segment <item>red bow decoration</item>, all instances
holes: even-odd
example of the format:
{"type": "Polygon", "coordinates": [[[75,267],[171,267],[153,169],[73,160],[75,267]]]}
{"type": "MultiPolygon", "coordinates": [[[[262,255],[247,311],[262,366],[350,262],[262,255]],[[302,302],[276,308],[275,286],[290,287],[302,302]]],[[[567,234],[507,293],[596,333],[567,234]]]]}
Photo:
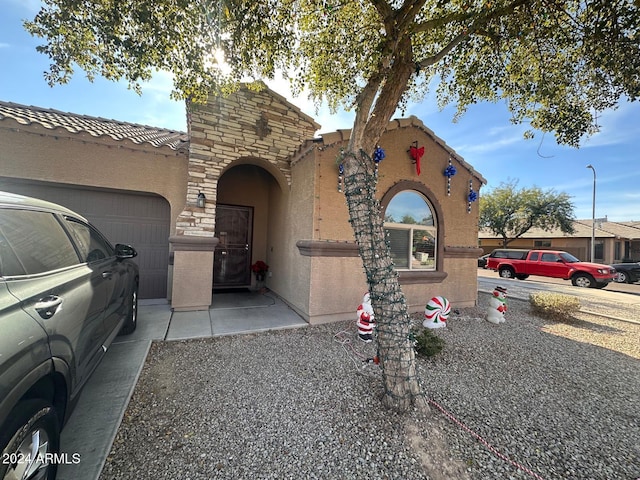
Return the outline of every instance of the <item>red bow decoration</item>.
{"type": "Polygon", "coordinates": [[[416,165],[416,170],[418,175],[420,175],[421,171],[421,164],[420,164],[422,156],[424,155],[424,147],[425,146],[417,148],[417,143],[416,141],[416,146],[411,146],[410,149],[410,155],[416,165]]]}

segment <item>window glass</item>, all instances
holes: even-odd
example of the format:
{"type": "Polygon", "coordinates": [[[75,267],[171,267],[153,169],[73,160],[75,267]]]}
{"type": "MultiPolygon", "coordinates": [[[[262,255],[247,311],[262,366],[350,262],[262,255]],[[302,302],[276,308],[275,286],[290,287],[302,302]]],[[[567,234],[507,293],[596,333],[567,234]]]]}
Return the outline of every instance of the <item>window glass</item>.
{"type": "Polygon", "coordinates": [[[535,240],[534,243],[534,247],[551,247],[551,241],[549,240],[535,240]]]}
{"type": "Polygon", "coordinates": [[[556,262],[560,259],[559,258],[556,254],[550,253],[543,253],[541,259],[541,261],[546,262],[556,262]]]}
{"type": "Polygon", "coordinates": [[[532,261],[537,261],[539,257],[539,253],[537,252],[535,252],[531,254],[529,258],[532,261]]]}
{"type": "Polygon", "coordinates": [[[435,226],[433,211],[425,197],[416,191],[403,191],[394,196],[387,207],[385,213],[385,232],[395,266],[400,269],[411,269],[434,270],[436,265],[436,256],[437,230],[435,226]]]}
{"type": "Polygon", "coordinates": [[[385,229],[386,234],[386,238],[390,248],[392,260],[397,268],[409,268],[409,259],[408,254],[410,250],[410,231],[401,229],[385,229]]]}
{"type": "Polygon", "coordinates": [[[580,260],[571,254],[566,252],[562,252],[561,254],[560,252],[560,256],[565,262],[570,263],[575,263],[580,262],[580,260]]]}
{"type": "Polygon", "coordinates": [[[68,236],[54,215],[50,213],[15,209],[0,209],[0,274],[4,276],[10,276],[41,273],[71,266],[79,263],[77,254],[68,236]]]}
{"type": "Polygon", "coordinates": [[[596,240],[595,244],[594,253],[594,258],[599,260],[603,260],[604,256],[604,241],[596,240]]]}
{"type": "Polygon", "coordinates": [[[110,244],[91,226],[72,218],[65,218],[66,222],[78,246],[82,262],[92,263],[91,262],[105,259],[114,255],[114,251],[110,244]]]}
{"type": "Polygon", "coordinates": [[[385,213],[385,222],[408,224],[416,224],[434,226],[434,218],[430,207],[423,196],[417,192],[413,191],[404,191],[395,195],[387,207],[385,213]]]}

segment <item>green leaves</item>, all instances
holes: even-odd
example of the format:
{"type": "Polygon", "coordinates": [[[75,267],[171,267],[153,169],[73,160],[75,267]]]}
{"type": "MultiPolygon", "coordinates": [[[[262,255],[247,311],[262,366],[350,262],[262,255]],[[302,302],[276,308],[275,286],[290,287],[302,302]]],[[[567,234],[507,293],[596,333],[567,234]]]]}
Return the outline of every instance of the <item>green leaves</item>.
{"type": "Polygon", "coordinates": [[[539,228],[546,231],[550,231],[558,228],[565,233],[573,233],[574,208],[569,196],[563,193],[557,193],[553,190],[542,191],[539,187],[517,189],[517,181],[512,180],[507,183],[503,183],[480,199],[480,212],[479,223],[481,228],[487,228],[495,234],[503,238],[503,246],[507,246],[509,242],[520,237],[533,228],[539,228]]]}
{"type": "Polygon", "coordinates": [[[640,98],[640,20],[638,2],[627,0],[511,0],[471,1],[408,0],[404,1],[362,0],[343,2],[328,0],[103,0],[48,0],[26,29],[46,42],[37,49],[50,57],[52,64],[46,75],[50,84],[66,83],[77,67],[85,71],[90,79],[100,75],[113,80],[126,79],[135,91],[157,69],[169,71],[175,76],[174,97],[204,101],[210,91],[227,91],[240,81],[272,78],[280,71],[288,77],[294,92],[308,91],[317,102],[325,101],[334,110],[340,107],[360,111],[357,121],[377,136],[398,105],[404,105],[409,98],[417,102],[434,83],[441,106],[454,102],[462,115],[469,105],[482,101],[506,101],[515,123],[528,122],[535,130],[554,131],[558,142],[578,146],[583,135],[595,132],[595,113],[615,106],[622,95],[631,100],[640,98]],[[227,64],[218,62],[222,51],[227,64]]]}

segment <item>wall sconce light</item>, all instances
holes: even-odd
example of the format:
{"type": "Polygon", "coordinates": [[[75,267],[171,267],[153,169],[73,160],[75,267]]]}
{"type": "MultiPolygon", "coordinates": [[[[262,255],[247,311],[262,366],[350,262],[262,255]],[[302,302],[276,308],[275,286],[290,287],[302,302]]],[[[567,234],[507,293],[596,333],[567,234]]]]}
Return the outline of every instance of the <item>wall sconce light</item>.
{"type": "Polygon", "coordinates": [[[201,192],[200,191],[197,197],[197,207],[202,208],[204,208],[206,199],[205,194],[201,192]]]}

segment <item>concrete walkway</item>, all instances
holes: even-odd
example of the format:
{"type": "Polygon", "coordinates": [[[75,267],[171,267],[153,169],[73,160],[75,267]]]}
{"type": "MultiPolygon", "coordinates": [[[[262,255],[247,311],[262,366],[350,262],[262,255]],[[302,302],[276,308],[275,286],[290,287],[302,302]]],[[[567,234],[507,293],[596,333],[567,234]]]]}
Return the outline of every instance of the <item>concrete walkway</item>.
{"type": "Polygon", "coordinates": [[[271,293],[243,292],[215,293],[213,307],[210,311],[192,312],[172,312],[166,301],[140,301],[137,328],[133,334],[116,338],[82,392],[76,408],[62,434],[61,443],[61,453],[66,453],[68,462],[59,465],[57,480],[93,480],[98,478],[110,449],[143,366],[152,341],[172,341],[249,333],[280,329],[306,327],[307,323],[277,297],[271,293]]]}
{"type": "Polygon", "coordinates": [[[247,292],[239,292],[219,293],[215,292],[213,299],[213,304],[211,310],[196,312],[174,312],[164,340],[174,340],[249,333],[306,326],[308,324],[275,295],[271,293],[247,292]]]}

